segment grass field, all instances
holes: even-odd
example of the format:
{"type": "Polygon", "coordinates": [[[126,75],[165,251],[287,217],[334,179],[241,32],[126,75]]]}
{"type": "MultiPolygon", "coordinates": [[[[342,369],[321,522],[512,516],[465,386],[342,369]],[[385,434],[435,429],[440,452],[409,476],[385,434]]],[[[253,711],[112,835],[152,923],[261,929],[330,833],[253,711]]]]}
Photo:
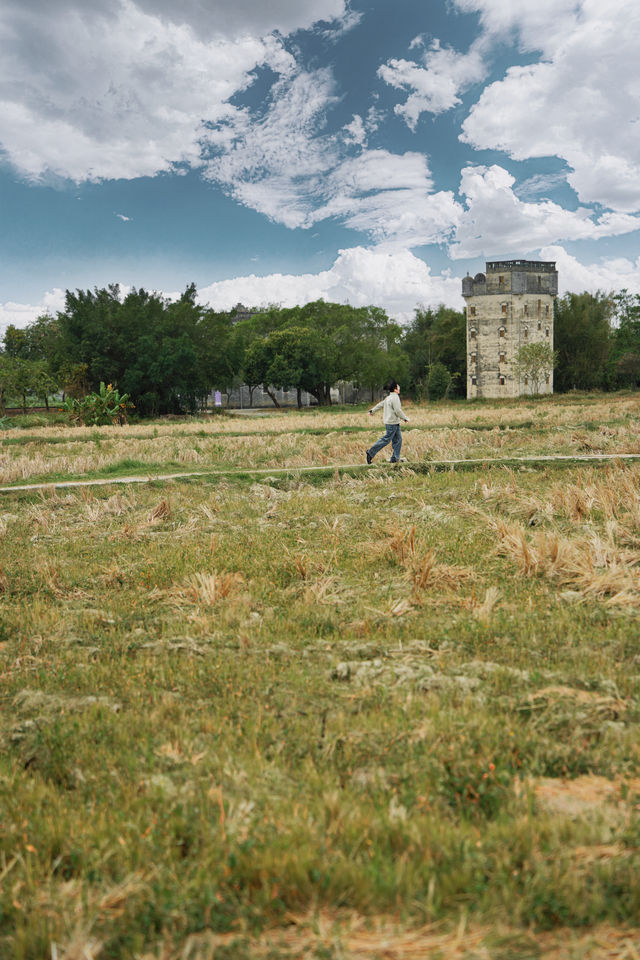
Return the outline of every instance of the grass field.
{"type": "Polygon", "coordinates": [[[205,476],[178,481],[0,493],[0,957],[21,960],[209,960],[467,957],[502,960],[530,957],[638,959],[640,949],[640,463],[475,466],[462,471],[428,469],[433,460],[640,452],[640,400],[629,394],[501,403],[407,407],[406,465],[334,470],[355,463],[382,430],[360,410],[281,412],[259,419],[227,417],[92,429],[33,424],[0,432],[0,484],[194,470],[205,476]]]}

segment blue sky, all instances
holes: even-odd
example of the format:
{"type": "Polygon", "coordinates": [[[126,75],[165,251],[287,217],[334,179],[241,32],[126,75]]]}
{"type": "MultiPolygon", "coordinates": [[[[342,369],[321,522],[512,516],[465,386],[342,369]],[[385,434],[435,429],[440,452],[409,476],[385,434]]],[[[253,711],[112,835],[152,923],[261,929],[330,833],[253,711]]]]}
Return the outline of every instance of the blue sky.
{"type": "Polygon", "coordinates": [[[235,304],[296,303],[318,298],[383,306],[397,319],[408,320],[417,304],[461,306],[460,277],[483,268],[485,259],[525,257],[557,260],[562,290],[640,288],[640,86],[636,55],[640,42],[640,8],[632,0],[409,0],[183,0],[5,0],[0,11],[0,329],[62,307],[65,289],[120,283],[176,294],[195,281],[202,301],[223,310],[235,304]]]}

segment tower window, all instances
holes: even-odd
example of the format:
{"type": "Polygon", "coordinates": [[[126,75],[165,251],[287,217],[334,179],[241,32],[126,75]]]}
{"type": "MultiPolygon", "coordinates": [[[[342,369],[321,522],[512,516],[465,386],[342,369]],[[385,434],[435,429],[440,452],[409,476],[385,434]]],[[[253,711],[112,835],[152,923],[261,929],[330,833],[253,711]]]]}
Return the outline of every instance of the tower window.
{"type": "Polygon", "coordinates": [[[542,327],[541,321],[538,321],[538,323],[537,327],[538,331],[541,331],[542,327]]]}
{"type": "Polygon", "coordinates": [[[529,378],[526,376],[525,375],[524,382],[525,386],[528,385],[529,378]]]}
{"type": "Polygon", "coordinates": [[[475,316],[476,314],[476,307],[474,306],[470,306],[469,311],[469,315],[471,316],[475,316]]]}
{"type": "Polygon", "coordinates": [[[505,327],[501,326],[499,329],[499,336],[502,338],[504,338],[506,334],[506,330],[505,327]]]}
{"type": "Polygon", "coordinates": [[[542,313],[541,312],[542,305],[542,301],[540,300],[537,301],[537,306],[538,314],[542,313]]]}
{"type": "Polygon", "coordinates": [[[499,277],[499,284],[504,284],[504,277],[505,276],[501,275],[499,277]]]}
{"type": "Polygon", "coordinates": [[[500,385],[505,385],[505,377],[501,375],[499,377],[499,381],[500,385]]]}
{"type": "Polygon", "coordinates": [[[502,351],[499,354],[499,362],[502,363],[506,362],[506,352],[502,351]]]}
{"type": "Polygon", "coordinates": [[[528,316],[528,304],[525,304],[524,307],[524,316],[528,316]]]}
{"type": "Polygon", "coordinates": [[[548,338],[550,334],[550,332],[549,327],[548,329],[547,327],[545,333],[548,338]]]}
{"type": "Polygon", "coordinates": [[[528,339],[528,332],[529,332],[527,327],[525,327],[523,331],[523,335],[525,339],[528,339]]]}
{"type": "Polygon", "coordinates": [[[545,378],[545,382],[548,386],[550,383],[550,377],[548,374],[545,378]]]}
{"type": "Polygon", "coordinates": [[[502,305],[502,314],[505,315],[507,314],[507,305],[508,304],[504,303],[502,305]]]}
{"type": "Polygon", "coordinates": [[[470,338],[471,340],[475,340],[477,336],[477,331],[475,328],[471,328],[470,333],[470,338]]]}
{"type": "Polygon", "coordinates": [[[549,316],[549,305],[546,305],[545,310],[545,316],[549,316]]]}
{"type": "Polygon", "coordinates": [[[471,383],[473,386],[477,385],[477,378],[476,376],[472,376],[471,379],[471,383]]]}

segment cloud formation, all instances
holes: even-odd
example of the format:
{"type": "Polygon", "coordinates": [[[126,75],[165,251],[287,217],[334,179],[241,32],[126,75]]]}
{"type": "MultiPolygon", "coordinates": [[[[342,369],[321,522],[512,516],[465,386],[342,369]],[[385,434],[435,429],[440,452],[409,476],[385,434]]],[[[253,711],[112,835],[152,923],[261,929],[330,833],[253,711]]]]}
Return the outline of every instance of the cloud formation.
{"type": "Polygon", "coordinates": [[[40,303],[36,304],[30,304],[8,301],[0,304],[0,339],[4,336],[4,332],[9,325],[13,325],[19,328],[23,328],[34,321],[40,316],[48,314],[53,316],[59,310],[64,309],[65,299],[65,291],[55,287],[54,290],[45,293],[40,303]]]}
{"type": "MultiPolygon", "coordinates": [[[[438,243],[455,262],[465,258],[533,255],[538,250],[559,250],[567,276],[582,284],[587,278],[561,245],[637,232],[640,209],[640,94],[636,65],[640,34],[640,7],[625,0],[610,0],[606,7],[591,0],[450,0],[457,11],[477,16],[480,27],[467,50],[421,35],[410,43],[407,56],[376,63],[363,84],[364,101],[335,79],[348,76],[346,47],[331,46],[331,67],[326,64],[327,42],[353,29],[363,17],[344,0],[235,0],[183,0],[5,0],[0,9],[0,153],[26,181],[131,179],[194,170],[236,201],[291,229],[311,229],[321,221],[354,230],[354,249],[341,251],[331,269],[318,274],[234,278],[206,288],[225,302],[300,302],[320,296],[359,303],[379,302],[396,315],[409,316],[417,301],[459,303],[458,279],[434,274],[410,249],[438,243]],[[411,150],[390,137],[398,123],[381,109],[376,84],[398,91],[395,112],[416,135],[411,150]],[[421,116],[439,116],[451,111],[448,145],[427,139],[421,116]],[[515,47],[532,63],[512,67],[482,91],[490,68],[515,47]],[[519,184],[517,162],[548,156],[560,158],[564,172],[540,174],[529,163],[519,184]],[[448,163],[448,187],[459,178],[459,189],[441,189],[434,173],[448,163]],[[473,164],[473,150],[497,151],[503,154],[473,164]],[[566,180],[580,199],[569,208],[562,205],[568,194],[566,180]],[[461,103],[469,110],[461,127],[461,103]],[[507,172],[505,154],[515,161],[507,172]],[[313,27],[313,36],[295,36],[313,27]]],[[[598,262],[586,272],[614,285],[635,283],[638,263],[624,259],[598,262]]],[[[0,316],[26,318],[44,307],[6,303],[0,316]]],[[[122,243],[143,232],[145,217],[139,216],[135,231],[121,230],[122,243]]],[[[124,222],[127,201],[118,199],[108,209],[124,222]]]]}
{"type": "Polygon", "coordinates": [[[443,302],[462,306],[461,281],[447,272],[437,275],[432,274],[428,264],[407,250],[394,253],[360,247],[341,250],[331,269],[316,274],[296,275],[274,274],[262,277],[252,275],[217,282],[199,290],[199,300],[218,309],[230,309],[240,301],[249,306],[277,305],[292,306],[323,298],[328,301],[349,303],[354,306],[378,305],[387,310],[390,316],[401,321],[409,321],[417,304],[436,305],[443,302]]]}
{"type": "Polygon", "coordinates": [[[611,0],[606,5],[596,1],[542,0],[535,4],[509,4],[500,0],[456,0],[463,9],[481,11],[486,29],[505,30],[504,16],[508,25],[517,32],[524,47],[541,51],[541,62],[509,69],[504,79],[489,86],[472,108],[462,127],[462,140],[478,149],[498,149],[518,160],[548,156],[562,157],[572,169],[567,178],[583,203],[596,203],[617,211],[630,212],[640,210],[640,91],[637,78],[637,53],[640,42],[640,7],[625,0],[611,0]]]}
{"type": "Polygon", "coordinates": [[[6,0],[0,11],[0,32],[5,38],[0,66],[0,144],[4,155],[25,178],[37,181],[52,175],[77,181],[153,176],[183,164],[198,166],[201,161],[201,140],[207,128],[237,114],[229,99],[252,84],[256,67],[268,66],[277,74],[291,70],[292,60],[273,31],[285,34],[319,21],[349,16],[343,0],[275,0],[265,5],[243,0],[229,4],[219,0],[205,4],[193,0],[177,5],[166,0],[60,0],[59,4],[38,0],[26,6],[19,0],[6,0]]]}
{"type": "MultiPolygon", "coordinates": [[[[404,104],[397,104],[394,112],[403,118],[413,131],[422,113],[426,112],[437,115],[451,109],[460,103],[460,94],[474,84],[486,78],[487,69],[483,57],[483,44],[474,45],[466,55],[442,46],[436,38],[425,52],[420,63],[403,59],[391,59],[379,68],[378,76],[394,88],[410,92],[404,104]]],[[[417,46],[414,40],[412,48],[417,46]]]]}
{"type": "Polygon", "coordinates": [[[261,117],[256,118],[246,110],[238,111],[226,122],[208,132],[207,138],[212,151],[217,151],[206,164],[203,176],[222,185],[240,202],[291,228],[307,226],[313,221],[312,214],[321,192],[324,174],[339,162],[339,145],[333,137],[323,136],[326,112],[336,97],[333,78],[329,70],[323,69],[312,72],[297,71],[292,68],[289,75],[280,79],[274,86],[269,106],[261,117]]]}
{"type": "Polygon", "coordinates": [[[559,278],[559,291],[561,295],[568,292],[578,293],[586,291],[594,294],[598,292],[616,292],[626,288],[630,293],[640,294],[640,258],[633,260],[624,257],[606,258],[590,263],[582,263],[559,245],[550,245],[539,249],[539,257],[544,260],[556,261],[559,278]]]}
{"type": "Polygon", "coordinates": [[[633,232],[640,227],[640,218],[620,213],[604,213],[595,218],[591,209],[585,208],[570,211],[548,200],[536,203],[524,202],[514,192],[515,178],[499,165],[467,167],[462,170],[460,192],[465,198],[465,212],[460,218],[449,252],[454,259],[479,256],[520,256],[520,251],[533,249],[562,240],[596,239],[633,232]]]}
{"type": "MultiPolygon", "coordinates": [[[[387,310],[390,316],[401,321],[409,321],[416,306],[422,304],[435,306],[443,302],[462,308],[461,281],[446,271],[440,274],[433,274],[428,264],[408,251],[388,252],[360,247],[340,251],[331,269],[313,274],[273,274],[265,276],[248,275],[220,281],[198,289],[198,300],[219,310],[229,310],[239,302],[249,306],[264,306],[272,304],[292,306],[323,298],[331,302],[349,303],[355,306],[377,305],[387,310]]],[[[22,328],[41,315],[64,309],[65,292],[57,289],[46,295],[40,304],[0,303],[0,337],[10,322],[22,328]]],[[[179,293],[167,291],[167,296],[173,299],[179,297],[179,293]]],[[[129,288],[123,284],[121,288],[125,293],[129,288]]]]}

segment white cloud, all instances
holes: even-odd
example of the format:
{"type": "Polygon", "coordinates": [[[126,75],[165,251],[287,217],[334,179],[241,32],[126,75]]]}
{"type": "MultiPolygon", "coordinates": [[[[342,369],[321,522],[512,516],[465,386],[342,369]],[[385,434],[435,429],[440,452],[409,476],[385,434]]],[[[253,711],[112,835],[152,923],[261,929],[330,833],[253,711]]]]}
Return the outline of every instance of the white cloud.
{"type": "Polygon", "coordinates": [[[361,146],[366,144],[367,136],[364,122],[360,115],[353,115],[352,121],[343,127],[345,143],[359,145],[361,146]]]}
{"type": "Polygon", "coordinates": [[[637,53],[640,42],[640,7],[628,0],[611,0],[606,4],[592,0],[541,0],[535,4],[511,4],[501,0],[456,0],[459,8],[481,11],[486,29],[501,30],[500,17],[518,31],[523,47],[541,50],[542,61],[525,67],[511,67],[504,79],[487,87],[463,124],[462,139],[478,149],[501,149],[517,160],[546,156],[561,156],[573,170],[567,178],[582,202],[595,203],[623,212],[640,211],[640,84],[638,80],[637,53]]]}
{"type": "Polygon", "coordinates": [[[336,98],[333,78],[326,69],[309,73],[301,72],[277,82],[271,106],[262,118],[252,121],[247,112],[233,118],[219,140],[218,130],[212,134],[212,146],[222,150],[208,164],[204,175],[224,186],[238,201],[291,228],[306,227],[325,219],[337,218],[353,229],[365,233],[376,242],[407,246],[445,240],[458,218],[459,207],[451,192],[433,193],[433,182],[425,155],[414,152],[395,154],[387,150],[366,150],[367,132],[377,126],[380,117],[375,109],[369,112],[365,121],[358,115],[336,137],[323,132],[326,113],[336,98]]]}
{"type": "MultiPolygon", "coordinates": [[[[461,294],[461,278],[453,276],[447,271],[434,275],[427,263],[407,250],[385,252],[375,248],[354,247],[340,251],[331,269],[312,274],[274,274],[259,276],[254,274],[214,282],[198,291],[198,300],[219,310],[229,310],[240,302],[250,306],[266,306],[272,304],[292,306],[323,298],[328,301],[350,304],[354,306],[376,305],[386,309],[390,316],[402,322],[410,320],[417,305],[436,306],[443,302],[460,310],[464,306],[461,294]]],[[[0,339],[9,323],[23,328],[45,313],[55,315],[56,311],[64,309],[65,292],[56,288],[44,296],[39,304],[21,304],[8,302],[0,305],[0,339]]],[[[165,291],[167,298],[177,299],[181,293],[165,291]]],[[[121,283],[121,291],[125,296],[130,287],[121,283]]]]}
{"type": "Polygon", "coordinates": [[[19,0],[7,0],[0,9],[0,145],[5,157],[28,179],[38,180],[52,175],[80,181],[147,176],[174,169],[176,164],[199,165],[204,125],[217,123],[238,113],[228,105],[230,98],[253,82],[252,70],[267,64],[278,74],[292,70],[293,59],[271,33],[277,29],[282,35],[318,21],[350,16],[343,0],[277,0],[257,6],[253,0],[171,3],[166,0],[96,0],[53,3],[36,0],[26,6],[19,0]]]}
{"type": "Polygon", "coordinates": [[[452,277],[448,272],[433,276],[428,265],[409,251],[387,252],[356,247],[341,251],[331,269],[315,274],[293,275],[277,274],[261,277],[253,275],[216,282],[199,290],[199,300],[218,309],[229,309],[239,302],[253,306],[267,305],[274,303],[284,306],[301,304],[321,298],[335,302],[347,302],[354,306],[375,304],[386,309],[390,316],[402,321],[409,321],[417,304],[436,305],[443,303],[462,309],[461,278],[452,277]]]}
{"type": "Polygon", "coordinates": [[[345,144],[349,145],[366,146],[369,135],[378,129],[383,118],[383,114],[379,111],[377,107],[373,106],[368,109],[366,119],[363,120],[362,116],[354,114],[351,122],[342,128],[342,136],[345,144]]]}
{"type": "Polygon", "coordinates": [[[221,152],[209,161],[204,172],[205,177],[221,184],[240,202],[292,228],[309,225],[325,173],[339,162],[338,141],[322,135],[326,111],[336,98],[331,73],[325,69],[310,73],[300,72],[279,80],[274,89],[270,107],[262,118],[255,120],[245,111],[238,113],[220,131],[212,131],[209,141],[214,148],[222,148],[221,152]]]}
{"type": "Polygon", "coordinates": [[[487,42],[493,39],[506,39],[512,34],[524,51],[542,51],[545,56],[551,56],[557,48],[563,44],[566,38],[575,28],[579,18],[583,0],[538,0],[534,3],[523,0],[454,0],[455,6],[462,12],[479,14],[481,26],[487,42]]]}
{"type": "Polygon", "coordinates": [[[498,250],[501,256],[520,256],[523,250],[531,250],[561,240],[595,239],[628,233],[640,229],[640,219],[622,213],[607,213],[595,218],[592,210],[586,208],[570,211],[553,202],[527,203],[519,199],[513,189],[515,179],[499,165],[488,167],[480,166],[463,168],[460,191],[465,197],[465,211],[456,229],[454,242],[450,245],[450,255],[455,259],[479,256],[493,256],[498,250]]]}
{"type": "MultiPolygon", "coordinates": [[[[466,55],[441,46],[439,41],[435,39],[423,56],[423,65],[402,59],[392,59],[378,69],[378,74],[385,82],[398,89],[411,91],[405,103],[396,105],[395,112],[404,118],[409,127],[414,131],[422,113],[427,112],[437,115],[461,103],[459,94],[487,75],[480,45],[474,45],[466,55]]],[[[411,48],[417,47],[417,38],[411,43],[411,48]]]]}
{"type": "Polygon", "coordinates": [[[327,203],[315,211],[314,220],[338,217],[349,227],[366,233],[379,244],[392,245],[396,247],[413,246],[442,241],[448,237],[459,218],[460,208],[450,191],[433,192],[433,182],[426,157],[417,153],[393,154],[385,150],[365,150],[357,157],[345,160],[335,168],[327,179],[327,203]]]}
{"type": "Polygon", "coordinates": [[[7,327],[13,325],[19,328],[23,328],[44,314],[54,315],[59,310],[64,309],[65,299],[65,291],[55,287],[54,290],[46,293],[39,304],[24,304],[8,301],[0,304],[0,338],[2,338],[7,327]]]}
{"type": "Polygon", "coordinates": [[[520,199],[529,199],[543,195],[548,192],[552,191],[561,184],[566,182],[566,173],[555,173],[551,174],[536,174],[518,184],[513,190],[520,199]]]}
{"type": "Polygon", "coordinates": [[[337,40],[346,33],[358,26],[362,20],[364,15],[360,12],[352,11],[348,9],[343,14],[337,14],[330,28],[322,31],[322,36],[326,39],[333,41],[337,40]]]}
{"type": "Polygon", "coordinates": [[[115,216],[124,222],[129,222],[133,219],[130,217],[120,213],[116,213],[115,216]]]}
{"type": "Polygon", "coordinates": [[[196,32],[209,38],[221,35],[235,37],[248,35],[261,36],[277,31],[284,35],[306,28],[319,21],[340,21],[350,25],[354,15],[348,10],[345,0],[271,0],[267,3],[257,3],[253,0],[209,0],[205,3],[200,0],[181,0],[180,4],[172,0],[136,0],[139,7],[149,14],[171,22],[175,25],[186,23],[196,32]]]}
{"type": "Polygon", "coordinates": [[[544,260],[556,261],[559,278],[559,294],[570,292],[579,293],[586,291],[591,293],[617,291],[627,288],[631,293],[640,294],[640,257],[634,261],[627,258],[602,258],[594,263],[586,264],[581,262],[567,252],[561,245],[543,246],[539,251],[540,258],[544,260]]]}

